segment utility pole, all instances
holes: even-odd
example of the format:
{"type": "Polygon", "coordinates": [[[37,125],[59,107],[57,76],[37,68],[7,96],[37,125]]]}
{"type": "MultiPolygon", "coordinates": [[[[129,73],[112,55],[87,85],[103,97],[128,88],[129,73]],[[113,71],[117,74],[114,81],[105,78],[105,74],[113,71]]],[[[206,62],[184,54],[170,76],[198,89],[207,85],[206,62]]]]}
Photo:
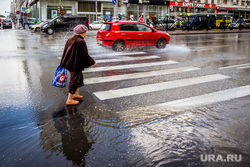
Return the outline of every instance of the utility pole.
{"type": "Polygon", "coordinates": [[[112,2],[114,6],[114,12],[113,21],[117,21],[118,19],[118,4],[117,0],[112,0],[112,2]]]}

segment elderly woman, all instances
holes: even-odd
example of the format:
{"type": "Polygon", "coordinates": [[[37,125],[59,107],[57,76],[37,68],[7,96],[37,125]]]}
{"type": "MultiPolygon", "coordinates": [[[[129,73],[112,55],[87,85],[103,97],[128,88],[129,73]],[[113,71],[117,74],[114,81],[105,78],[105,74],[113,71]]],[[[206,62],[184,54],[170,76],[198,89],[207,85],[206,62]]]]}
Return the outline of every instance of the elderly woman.
{"type": "Polygon", "coordinates": [[[69,105],[76,105],[80,102],[75,100],[77,99],[81,99],[84,97],[80,95],[79,94],[79,87],[84,86],[83,80],[83,76],[82,72],[84,69],[94,65],[94,67],[97,67],[97,63],[89,56],[87,47],[86,43],[84,39],[88,30],[88,28],[84,25],[79,24],[81,25],[77,25],[74,29],[74,33],[75,33],[71,38],[70,37],[66,43],[61,61],[60,66],[66,68],[70,73],[70,78],[68,94],[68,98],[66,104],[69,105]]]}

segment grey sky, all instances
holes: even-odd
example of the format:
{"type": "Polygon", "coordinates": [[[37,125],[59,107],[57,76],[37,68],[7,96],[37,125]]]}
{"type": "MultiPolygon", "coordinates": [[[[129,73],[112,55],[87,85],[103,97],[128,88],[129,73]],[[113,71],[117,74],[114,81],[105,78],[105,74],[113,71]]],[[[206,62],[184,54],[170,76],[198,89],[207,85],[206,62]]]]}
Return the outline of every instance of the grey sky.
{"type": "Polygon", "coordinates": [[[13,3],[13,0],[0,0],[0,13],[1,15],[5,15],[5,16],[9,15],[9,13],[5,13],[5,11],[11,12],[10,11],[10,6],[12,1],[13,3]]]}

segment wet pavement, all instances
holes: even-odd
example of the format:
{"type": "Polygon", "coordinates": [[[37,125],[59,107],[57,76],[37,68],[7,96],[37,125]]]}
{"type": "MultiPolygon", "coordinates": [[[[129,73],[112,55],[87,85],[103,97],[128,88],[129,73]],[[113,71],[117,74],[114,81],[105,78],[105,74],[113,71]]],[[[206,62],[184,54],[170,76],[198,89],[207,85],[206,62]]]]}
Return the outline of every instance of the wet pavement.
{"type": "Polygon", "coordinates": [[[95,41],[96,31],[89,31],[86,40],[90,54],[99,64],[98,68],[89,68],[84,71],[85,86],[79,90],[84,97],[78,106],[66,106],[67,88],[57,88],[50,86],[55,70],[59,63],[65,43],[72,33],[56,33],[50,36],[45,34],[21,30],[0,30],[0,68],[1,72],[0,89],[0,156],[1,166],[118,166],[240,166],[244,167],[250,165],[250,95],[249,90],[250,76],[250,33],[240,33],[172,35],[170,43],[165,49],[159,50],[153,46],[147,47],[128,48],[124,53],[115,53],[109,48],[98,46],[95,41]],[[204,160],[205,155],[213,155],[216,159],[204,160]],[[227,162],[226,157],[234,155],[233,162],[230,158],[227,162]]]}

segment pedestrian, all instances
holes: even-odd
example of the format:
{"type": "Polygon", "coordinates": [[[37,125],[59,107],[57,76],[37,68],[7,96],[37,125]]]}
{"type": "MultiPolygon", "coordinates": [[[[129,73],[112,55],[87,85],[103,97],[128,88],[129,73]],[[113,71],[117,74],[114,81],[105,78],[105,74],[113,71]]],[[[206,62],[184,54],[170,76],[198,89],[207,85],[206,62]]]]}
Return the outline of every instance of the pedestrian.
{"type": "Polygon", "coordinates": [[[84,85],[83,80],[83,76],[82,72],[84,69],[94,65],[94,67],[97,67],[97,63],[92,59],[88,53],[88,49],[86,43],[84,39],[87,34],[85,33],[89,30],[88,29],[85,25],[79,24],[81,25],[77,25],[74,29],[75,34],[67,40],[64,50],[62,58],[60,64],[60,66],[67,69],[70,73],[70,80],[68,90],[68,98],[66,104],[69,105],[76,105],[80,102],[75,100],[76,99],[81,99],[84,97],[80,95],[79,94],[79,88],[84,85]]]}
{"type": "Polygon", "coordinates": [[[121,20],[122,19],[121,14],[118,14],[118,19],[121,20]]]}
{"type": "Polygon", "coordinates": [[[113,20],[113,16],[111,14],[110,19],[109,21],[112,22],[113,20]]]}
{"type": "Polygon", "coordinates": [[[140,15],[139,20],[139,22],[143,22],[143,20],[144,20],[142,15],[140,15]]]}
{"type": "Polygon", "coordinates": [[[150,26],[150,17],[148,16],[147,15],[146,24],[150,26]]]}
{"type": "Polygon", "coordinates": [[[20,19],[19,20],[20,27],[19,28],[23,27],[23,19],[22,18],[20,19]]]}
{"type": "Polygon", "coordinates": [[[152,22],[153,20],[153,25],[156,30],[158,22],[156,16],[154,16],[152,22]]]}
{"type": "Polygon", "coordinates": [[[26,23],[27,25],[27,21],[24,17],[23,22],[23,27],[25,30],[26,23]]]}
{"type": "Polygon", "coordinates": [[[0,23],[2,31],[3,29],[3,22],[1,18],[0,19],[0,23]]]}

